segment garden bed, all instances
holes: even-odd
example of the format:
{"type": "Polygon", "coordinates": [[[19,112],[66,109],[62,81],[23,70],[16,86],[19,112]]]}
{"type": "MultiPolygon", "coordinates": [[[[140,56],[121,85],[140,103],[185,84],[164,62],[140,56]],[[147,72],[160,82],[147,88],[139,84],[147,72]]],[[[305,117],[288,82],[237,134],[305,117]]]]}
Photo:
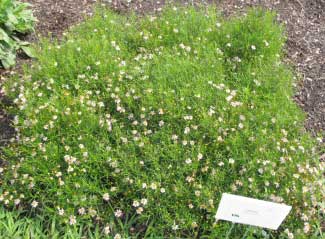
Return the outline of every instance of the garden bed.
{"type": "MultiPolygon", "coordinates": [[[[67,39],[62,34],[65,29],[81,20],[80,12],[91,14],[90,2],[62,1],[54,5],[35,1],[36,13],[40,21],[37,31],[43,35],[51,32],[64,41],[60,43],[42,42],[35,69],[24,72],[16,81],[22,88],[9,82],[5,86],[8,95],[20,108],[19,112],[10,106],[19,137],[2,154],[11,167],[4,165],[6,176],[2,186],[16,198],[20,192],[26,195],[18,200],[7,202],[31,211],[31,215],[39,214],[45,217],[58,216],[57,225],[79,223],[89,229],[93,229],[92,221],[100,229],[131,236],[142,235],[170,235],[187,237],[212,235],[220,237],[229,233],[229,225],[225,223],[212,227],[215,208],[221,192],[227,191],[269,200],[285,202],[294,206],[294,216],[290,216],[285,226],[298,235],[304,234],[298,228],[304,228],[306,234],[318,235],[321,221],[317,219],[319,189],[314,177],[319,166],[319,156],[315,151],[316,141],[303,131],[303,115],[291,101],[293,76],[287,66],[279,62],[282,53],[281,46],[284,41],[281,28],[274,24],[271,15],[253,12],[237,21],[231,17],[227,20],[210,12],[209,17],[220,22],[215,26],[199,12],[190,9],[190,18],[183,10],[177,15],[171,10],[155,26],[156,17],[139,19],[116,15],[110,12],[102,13],[69,33],[67,39]],[[302,210],[307,213],[311,224],[302,222],[302,210]],[[279,178],[288,188],[279,187],[279,178]],[[108,37],[107,41],[98,41],[103,36],[108,37]],[[16,179],[17,172],[25,177],[16,179]],[[160,209],[151,204],[157,201],[160,209]],[[80,212],[83,207],[89,214],[80,212]],[[271,170],[275,167],[279,169],[277,173],[271,170]],[[313,173],[307,170],[313,165],[313,173]],[[49,15],[52,21],[45,22],[49,15]],[[170,202],[179,202],[176,207],[170,202]],[[57,186],[53,179],[59,179],[57,186]],[[207,31],[195,27],[199,25],[207,31]],[[269,188],[264,193],[261,188],[269,188]],[[47,14],[49,8],[54,11],[47,14]],[[241,180],[235,179],[240,174],[241,180]],[[164,146],[157,148],[158,143],[164,146]]],[[[315,133],[322,129],[323,100],[311,98],[310,94],[323,95],[322,88],[311,92],[311,86],[322,85],[322,68],[317,66],[323,59],[320,42],[308,42],[315,32],[322,38],[320,25],[315,19],[321,20],[321,11],[310,23],[305,47],[292,42],[300,33],[296,28],[305,16],[302,2],[287,5],[265,3],[265,7],[278,9],[278,18],[298,16],[299,22],[287,22],[289,40],[287,46],[288,57],[304,75],[305,82],[296,95],[297,101],[311,113],[305,127],[315,133]],[[310,99],[314,104],[306,108],[310,99]],[[300,7],[301,13],[294,12],[300,7]],[[288,11],[290,6],[292,15],[288,11]]],[[[113,2],[112,8],[119,13],[135,8],[140,14],[159,10],[160,5],[113,2]]],[[[234,235],[291,235],[289,231],[281,229],[279,234],[235,227],[234,235]]],[[[225,16],[239,14],[241,8],[234,1],[220,4],[225,16]]],[[[5,129],[9,119],[2,117],[5,129]]]]}

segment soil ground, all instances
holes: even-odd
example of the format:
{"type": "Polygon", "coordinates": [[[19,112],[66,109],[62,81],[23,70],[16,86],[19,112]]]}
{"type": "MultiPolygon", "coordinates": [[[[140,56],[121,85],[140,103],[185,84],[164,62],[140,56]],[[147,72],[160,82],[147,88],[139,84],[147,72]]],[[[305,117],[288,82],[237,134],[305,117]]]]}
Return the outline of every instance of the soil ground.
{"type": "MultiPolygon", "coordinates": [[[[298,84],[295,99],[297,103],[306,113],[307,117],[305,125],[307,130],[314,134],[320,133],[324,135],[325,129],[325,0],[209,0],[205,1],[194,0],[190,1],[173,1],[185,4],[215,4],[222,14],[229,16],[237,14],[244,13],[247,7],[261,7],[265,9],[275,10],[277,12],[279,21],[286,25],[288,39],[286,47],[287,57],[287,61],[294,66],[298,73],[300,80],[298,84]]],[[[32,4],[35,16],[39,19],[34,33],[27,37],[31,42],[36,42],[40,35],[44,36],[59,37],[71,26],[79,22],[86,16],[92,14],[92,6],[97,0],[22,0],[32,4]]],[[[101,3],[105,3],[118,12],[126,12],[134,10],[141,14],[153,13],[160,10],[167,1],[141,0],[101,0],[101,3]]],[[[9,127],[10,123],[10,119],[1,108],[1,105],[7,103],[0,91],[0,145],[7,141],[14,133],[13,129],[9,127]]],[[[21,64],[27,61],[23,59],[19,59],[16,67],[10,71],[0,71],[0,76],[3,80],[8,75],[19,69],[21,64]]]]}

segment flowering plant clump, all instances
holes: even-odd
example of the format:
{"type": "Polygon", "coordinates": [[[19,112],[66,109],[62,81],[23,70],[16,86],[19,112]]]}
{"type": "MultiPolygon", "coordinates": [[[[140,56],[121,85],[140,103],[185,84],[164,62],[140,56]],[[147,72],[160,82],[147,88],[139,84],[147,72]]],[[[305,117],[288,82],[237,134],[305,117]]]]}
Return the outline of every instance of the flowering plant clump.
{"type": "Polygon", "coordinates": [[[1,186],[0,201],[5,207],[29,210],[34,214],[54,217],[67,227],[80,225],[99,226],[104,234],[119,237],[141,237],[224,238],[232,233],[231,237],[272,235],[291,238],[295,235],[308,238],[316,233],[322,211],[321,198],[323,165],[319,162],[315,148],[318,144],[303,130],[303,114],[292,101],[292,74],[281,61],[282,47],[285,41],[281,26],[275,23],[274,14],[254,10],[242,17],[226,21],[217,15],[215,9],[168,8],[159,15],[140,18],[133,16],[120,16],[106,10],[100,10],[94,17],[77,27],[60,42],[55,43],[44,40],[38,54],[38,61],[32,70],[27,70],[21,79],[15,78],[4,87],[4,92],[13,98],[15,106],[9,110],[16,115],[13,122],[17,135],[3,151],[4,163],[1,167],[1,186]],[[250,228],[238,225],[230,232],[231,224],[214,220],[221,194],[225,192],[291,205],[293,209],[278,232],[250,228]]]}

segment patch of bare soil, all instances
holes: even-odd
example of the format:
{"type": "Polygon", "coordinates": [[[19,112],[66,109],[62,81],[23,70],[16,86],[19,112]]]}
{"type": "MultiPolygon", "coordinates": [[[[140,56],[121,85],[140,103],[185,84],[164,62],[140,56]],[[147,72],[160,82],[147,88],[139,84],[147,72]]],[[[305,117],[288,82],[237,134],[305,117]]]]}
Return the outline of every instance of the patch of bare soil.
{"type": "Polygon", "coordinates": [[[97,0],[21,0],[32,4],[33,8],[34,14],[38,20],[36,28],[36,33],[45,36],[51,34],[52,37],[58,37],[71,26],[81,21],[84,17],[92,14],[92,6],[97,0]]]}
{"type": "MultiPolygon", "coordinates": [[[[8,142],[11,136],[14,135],[14,130],[13,128],[8,125],[10,125],[11,117],[5,114],[4,110],[2,109],[1,108],[3,104],[6,103],[5,100],[4,96],[0,94],[0,98],[1,102],[5,102],[4,103],[0,103],[0,146],[8,142]]],[[[0,160],[0,167],[1,165],[1,158],[0,160]]]]}

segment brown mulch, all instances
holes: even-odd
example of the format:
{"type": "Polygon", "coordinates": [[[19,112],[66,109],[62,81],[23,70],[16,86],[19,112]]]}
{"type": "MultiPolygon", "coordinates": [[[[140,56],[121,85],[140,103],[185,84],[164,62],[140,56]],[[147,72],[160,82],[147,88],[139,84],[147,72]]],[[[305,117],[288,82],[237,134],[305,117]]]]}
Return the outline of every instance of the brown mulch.
{"type": "MultiPolygon", "coordinates": [[[[325,132],[325,0],[213,0],[196,0],[192,1],[175,1],[187,4],[209,4],[214,3],[224,15],[228,16],[243,12],[248,7],[260,6],[266,9],[275,10],[278,14],[278,20],[286,25],[288,39],[286,48],[288,59],[295,67],[300,75],[301,79],[298,85],[295,100],[307,114],[306,129],[315,134],[318,132],[325,132]]],[[[22,0],[33,4],[34,13],[38,20],[35,33],[30,35],[28,39],[37,43],[38,35],[55,37],[59,37],[71,26],[81,21],[83,17],[92,14],[92,8],[96,0],[22,0]]],[[[118,12],[126,12],[130,10],[136,10],[139,14],[151,13],[159,10],[165,4],[164,0],[158,1],[136,0],[129,1],[125,0],[101,0],[118,12]]],[[[2,97],[0,92],[0,145],[9,139],[13,134],[13,130],[9,127],[10,119],[6,116],[1,108],[2,97]]],[[[8,72],[0,72],[0,82],[8,72]]],[[[19,60],[17,70],[22,62],[26,62],[26,60],[19,60]]]]}
{"type": "Polygon", "coordinates": [[[97,0],[20,0],[27,3],[33,4],[34,14],[38,20],[38,23],[36,27],[36,33],[45,36],[51,34],[52,37],[58,37],[71,26],[81,21],[84,17],[92,14],[92,6],[97,0]]]}

